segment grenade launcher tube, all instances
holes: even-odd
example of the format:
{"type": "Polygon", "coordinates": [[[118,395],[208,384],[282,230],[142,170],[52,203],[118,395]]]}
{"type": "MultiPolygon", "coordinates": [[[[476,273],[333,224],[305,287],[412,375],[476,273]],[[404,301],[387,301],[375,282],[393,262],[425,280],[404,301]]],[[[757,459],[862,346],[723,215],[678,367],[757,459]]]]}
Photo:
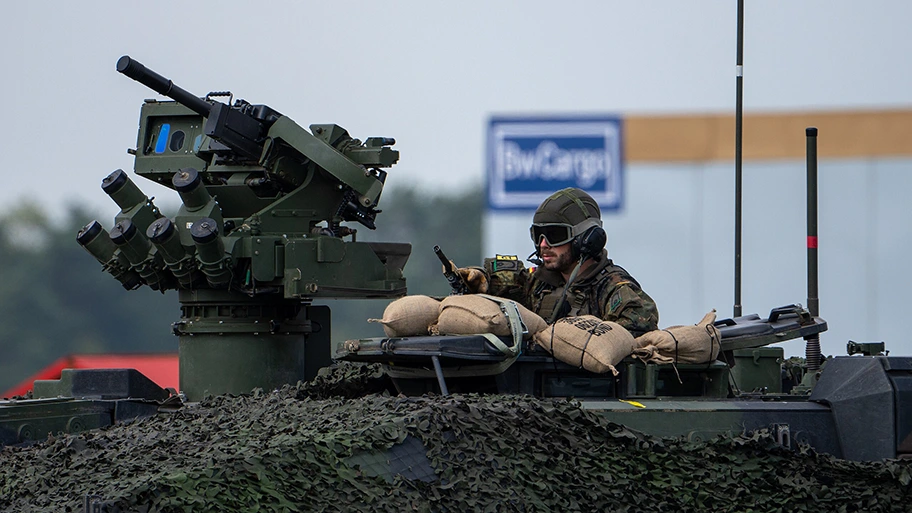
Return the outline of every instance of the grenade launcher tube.
{"type": "Polygon", "coordinates": [[[228,288],[232,272],[226,266],[226,257],[224,244],[219,233],[218,223],[213,218],[203,218],[193,223],[190,232],[197,250],[198,267],[206,276],[208,282],[214,288],[228,288]]]}

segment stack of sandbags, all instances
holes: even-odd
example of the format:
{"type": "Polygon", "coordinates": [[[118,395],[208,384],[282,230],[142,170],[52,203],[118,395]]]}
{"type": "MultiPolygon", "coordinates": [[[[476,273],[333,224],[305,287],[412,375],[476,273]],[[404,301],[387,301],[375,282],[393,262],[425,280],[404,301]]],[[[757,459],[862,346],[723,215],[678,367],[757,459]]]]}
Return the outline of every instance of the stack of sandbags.
{"type": "Polygon", "coordinates": [[[720,351],[721,334],[718,328],[713,325],[716,318],[716,312],[713,308],[697,325],[674,326],[661,330],[656,330],[642,335],[636,339],[638,348],[633,352],[634,356],[648,363],[694,363],[699,364],[712,362],[717,358],[720,351]]]}
{"type": "Polygon", "coordinates": [[[403,297],[392,302],[386,308],[382,319],[368,319],[368,322],[377,322],[382,324],[384,332],[388,337],[397,337],[420,336],[429,334],[429,327],[437,322],[441,301],[425,295],[412,295],[403,297]]]}
{"type": "Polygon", "coordinates": [[[456,295],[447,297],[441,301],[425,295],[413,295],[403,297],[390,303],[385,310],[382,319],[368,319],[368,322],[380,322],[387,337],[400,337],[432,335],[463,335],[489,333],[499,336],[512,336],[510,323],[499,302],[508,302],[514,304],[527,331],[526,338],[548,327],[546,322],[539,316],[518,303],[505,299],[482,295],[456,295]]]}
{"type": "Polygon", "coordinates": [[[634,337],[622,325],[609,321],[605,321],[591,315],[561,318],[552,325],[534,336],[535,342],[562,362],[583,368],[592,372],[600,373],[611,372],[616,376],[619,372],[614,368],[621,360],[630,355],[637,346],[634,337]]]}
{"type": "Polygon", "coordinates": [[[484,295],[454,295],[444,299],[439,304],[439,314],[436,327],[432,327],[430,331],[445,335],[463,335],[485,333],[490,333],[499,336],[512,336],[510,322],[502,309],[499,301],[512,302],[516,306],[523,323],[527,329],[527,338],[547,328],[546,322],[539,316],[518,303],[505,299],[498,298],[490,299],[484,295]]]}

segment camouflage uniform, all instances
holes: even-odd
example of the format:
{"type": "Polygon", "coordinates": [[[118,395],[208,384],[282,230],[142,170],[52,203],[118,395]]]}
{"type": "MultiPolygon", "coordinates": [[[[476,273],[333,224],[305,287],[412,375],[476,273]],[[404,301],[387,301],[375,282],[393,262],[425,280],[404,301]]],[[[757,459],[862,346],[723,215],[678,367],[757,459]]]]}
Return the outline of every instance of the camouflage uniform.
{"type": "Polygon", "coordinates": [[[571,287],[562,305],[557,305],[564,288],[564,279],[559,272],[547,270],[543,267],[528,269],[515,257],[486,258],[484,267],[489,286],[488,293],[517,301],[549,321],[555,308],[559,308],[558,318],[588,314],[622,325],[635,336],[658,329],[658,311],[655,303],[630,274],[607,258],[607,251],[603,251],[601,257],[596,264],[580,274],[571,287]]]}

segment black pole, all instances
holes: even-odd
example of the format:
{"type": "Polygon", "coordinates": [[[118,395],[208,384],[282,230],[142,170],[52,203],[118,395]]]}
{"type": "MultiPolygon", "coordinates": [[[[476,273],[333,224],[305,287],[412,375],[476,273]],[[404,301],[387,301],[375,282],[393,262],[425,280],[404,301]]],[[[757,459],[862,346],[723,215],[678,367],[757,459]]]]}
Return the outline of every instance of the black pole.
{"type": "Polygon", "coordinates": [[[738,0],[737,13],[737,55],[736,78],[736,105],[735,128],[735,254],[734,301],[733,316],[738,317],[742,315],[741,295],[741,250],[742,242],[741,238],[742,210],[742,120],[743,78],[743,0],[738,0]]]}
{"type": "MultiPolygon", "coordinates": [[[[817,135],[818,131],[816,127],[806,128],[807,151],[807,265],[808,295],[807,300],[809,313],[814,317],[819,316],[818,279],[818,242],[817,203],[817,135]]],[[[819,333],[806,337],[806,354],[808,372],[816,372],[819,368],[821,352],[819,333]]]]}

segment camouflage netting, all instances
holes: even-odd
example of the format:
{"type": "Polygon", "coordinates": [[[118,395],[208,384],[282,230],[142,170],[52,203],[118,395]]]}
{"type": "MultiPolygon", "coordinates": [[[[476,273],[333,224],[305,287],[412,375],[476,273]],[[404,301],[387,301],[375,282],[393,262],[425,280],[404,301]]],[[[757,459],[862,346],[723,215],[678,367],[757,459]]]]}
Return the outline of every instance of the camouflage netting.
{"type": "Polygon", "coordinates": [[[909,462],[854,463],[803,450],[793,453],[780,448],[767,436],[727,438],[700,444],[654,439],[612,423],[570,401],[541,400],[525,396],[464,396],[405,398],[375,392],[359,398],[357,390],[381,390],[384,386],[376,367],[348,365],[321,376],[313,383],[239,397],[212,397],[181,411],[73,436],[59,436],[29,447],[0,448],[0,511],[82,511],[86,495],[95,495],[99,511],[632,511],[784,511],[909,511],[911,467],[909,462]]]}

